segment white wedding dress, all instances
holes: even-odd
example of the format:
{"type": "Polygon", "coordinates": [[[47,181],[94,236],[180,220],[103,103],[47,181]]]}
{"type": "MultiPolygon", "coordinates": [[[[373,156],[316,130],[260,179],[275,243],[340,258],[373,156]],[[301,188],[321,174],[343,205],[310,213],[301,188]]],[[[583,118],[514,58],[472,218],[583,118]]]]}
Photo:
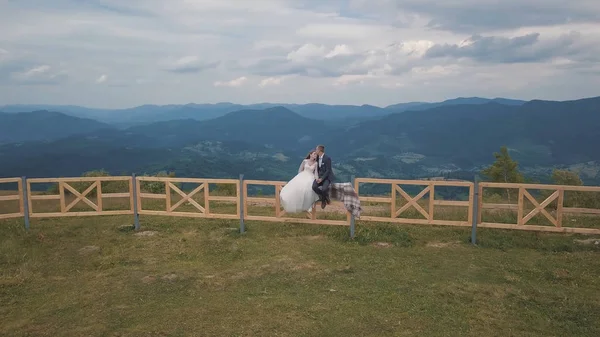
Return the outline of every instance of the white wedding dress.
{"type": "Polygon", "coordinates": [[[314,162],[311,166],[306,158],[300,166],[298,174],[284,186],[280,192],[280,202],[286,213],[296,213],[308,211],[311,211],[313,204],[317,201],[319,197],[312,189],[313,181],[318,178],[317,169],[318,162],[314,162]]]}

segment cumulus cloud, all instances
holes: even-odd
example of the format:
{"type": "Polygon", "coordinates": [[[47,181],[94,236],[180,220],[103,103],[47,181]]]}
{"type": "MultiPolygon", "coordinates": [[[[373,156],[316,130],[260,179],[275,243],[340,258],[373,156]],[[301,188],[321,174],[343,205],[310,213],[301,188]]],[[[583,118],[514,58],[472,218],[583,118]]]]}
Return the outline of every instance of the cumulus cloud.
{"type": "Polygon", "coordinates": [[[100,0],[88,1],[52,0],[0,1],[0,100],[7,103],[37,102],[122,107],[144,104],[233,101],[242,103],[289,100],[385,105],[405,101],[433,101],[459,96],[483,95],[557,99],[595,95],[600,81],[597,76],[600,62],[600,2],[593,0],[570,2],[555,0],[474,0],[452,1],[416,0],[349,0],[339,1],[271,0],[242,1],[234,0],[172,0],[167,7],[160,0],[100,0]],[[294,85],[280,85],[292,76],[294,85]],[[233,91],[228,88],[241,86],[246,90],[233,91]],[[487,86],[492,78],[494,85],[487,86]]]}
{"type": "Polygon", "coordinates": [[[243,76],[229,81],[218,81],[214,82],[214,86],[217,87],[239,87],[243,85],[247,80],[247,78],[243,76]]]}
{"type": "Polygon", "coordinates": [[[495,63],[524,63],[539,62],[554,59],[559,57],[580,54],[584,53],[586,50],[592,51],[579,43],[581,40],[581,34],[574,32],[554,38],[542,40],[539,33],[532,33],[520,36],[512,37],[506,37],[474,35],[463,41],[457,44],[443,44],[435,45],[428,49],[424,56],[431,58],[443,57],[460,58],[469,58],[480,62],[495,63]]]}
{"type": "Polygon", "coordinates": [[[583,23],[600,24],[600,2],[593,0],[582,0],[567,2],[560,0],[472,0],[450,1],[422,0],[382,0],[374,5],[373,1],[363,0],[350,0],[352,9],[356,12],[369,13],[379,16],[387,17],[390,22],[402,25],[407,22],[424,20],[426,27],[435,29],[462,33],[479,34],[492,31],[529,27],[550,26],[583,23]]]}
{"type": "Polygon", "coordinates": [[[195,73],[214,68],[218,66],[219,62],[209,62],[201,60],[198,56],[185,56],[174,61],[166,70],[175,73],[195,73]]]}
{"type": "Polygon", "coordinates": [[[18,83],[22,84],[41,85],[52,85],[59,84],[67,79],[67,75],[65,71],[53,69],[51,66],[43,64],[45,65],[39,65],[20,72],[13,72],[11,75],[11,79],[18,83]]]}
{"type": "Polygon", "coordinates": [[[276,86],[280,85],[283,81],[284,80],[283,77],[268,77],[268,78],[261,80],[259,84],[259,87],[263,88],[265,87],[272,86],[276,86]]]}

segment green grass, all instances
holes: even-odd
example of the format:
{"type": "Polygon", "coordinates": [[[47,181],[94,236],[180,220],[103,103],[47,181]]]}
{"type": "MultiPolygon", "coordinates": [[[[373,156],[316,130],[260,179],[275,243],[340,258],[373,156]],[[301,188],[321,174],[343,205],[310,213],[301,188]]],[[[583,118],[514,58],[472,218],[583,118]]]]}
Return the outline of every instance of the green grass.
{"type": "Polygon", "coordinates": [[[578,236],[495,230],[478,230],[478,247],[469,244],[470,229],[464,228],[358,223],[356,240],[349,240],[347,227],[248,222],[246,235],[237,233],[238,221],[188,219],[141,216],[142,231],[157,231],[155,236],[138,236],[131,228],[132,216],[32,220],[31,231],[25,232],[22,219],[0,220],[0,335],[7,336],[594,336],[600,335],[600,246],[575,243],[578,236]],[[88,245],[100,249],[84,255],[80,250],[88,245]]]}

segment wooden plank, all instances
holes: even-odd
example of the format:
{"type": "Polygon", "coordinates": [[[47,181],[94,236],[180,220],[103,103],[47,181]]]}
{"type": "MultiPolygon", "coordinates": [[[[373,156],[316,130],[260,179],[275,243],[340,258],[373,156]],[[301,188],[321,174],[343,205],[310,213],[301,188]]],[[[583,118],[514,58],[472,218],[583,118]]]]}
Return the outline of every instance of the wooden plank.
{"type": "Polygon", "coordinates": [[[395,184],[391,184],[391,190],[390,209],[390,217],[393,218],[395,217],[396,211],[396,191],[397,185],[395,184]]]}
{"type": "MultiPolygon", "coordinates": [[[[130,177],[128,182],[129,196],[130,210],[134,210],[135,203],[137,203],[137,200],[135,200],[134,195],[134,178],[132,177],[130,177]]],[[[138,193],[137,195],[137,192],[139,191],[135,191],[135,197],[140,198],[138,193]]],[[[136,185],[138,185],[137,183],[137,179],[136,181],[136,185]]]]}
{"type": "Polygon", "coordinates": [[[275,199],[273,197],[269,198],[263,197],[246,197],[245,200],[249,202],[256,203],[275,203],[275,199]]]}
{"type": "Polygon", "coordinates": [[[52,212],[44,213],[46,212],[38,213],[34,213],[30,214],[30,217],[35,218],[58,217],[64,217],[95,216],[99,216],[122,215],[130,215],[134,213],[130,210],[115,210],[113,211],[108,211],[98,212],[94,211],[72,212],[61,213],[59,212],[52,212]]]}
{"type": "Polygon", "coordinates": [[[64,189],[64,185],[65,183],[61,181],[61,182],[58,183],[59,191],[60,205],[60,209],[61,213],[65,213],[67,211],[66,208],[66,203],[64,189]]]}
{"type": "Polygon", "coordinates": [[[581,208],[567,207],[563,207],[562,209],[562,213],[565,214],[591,214],[600,215],[600,209],[581,208]]]}
{"type": "Polygon", "coordinates": [[[483,204],[482,204],[480,209],[492,209],[513,210],[517,210],[519,209],[519,205],[517,204],[505,204],[489,203],[485,203],[483,204]]]}
{"type": "Polygon", "coordinates": [[[559,189],[558,191],[559,193],[557,202],[556,221],[556,226],[558,227],[562,227],[563,212],[564,196],[564,189],[559,189]]]}
{"type": "Polygon", "coordinates": [[[20,178],[0,178],[0,184],[17,183],[23,180],[20,178]]]}
{"type": "Polygon", "coordinates": [[[397,218],[391,219],[386,217],[368,216],[361,216],[360,221],[369,221],[376,222],[395,223],[405,224],[422,225],[431,225],[454,226],[461,226],[459,227],[467,226],[471,225],[466,221],[437,220],[430,223],[428,219],[397,218]]]}
{"type": "Polygon", "coordinates": [[[139,176],[136,178],[140,181],[153,182],[160,182],[183,183],[192,183],[199,184],[203,183],[214,184],[235,184],[240,180],[234,179],[225,179],[203,178],[187,178],[181,177],[183,178],[173,177],[157,177],[139,176]]]}
{"type": "Polygon", "coordinates": [[[204,201],[205,205],[204,206],[204,213],[206,214],[210,214],[210,210],[209,212],[210,206],[210,201],[209,203],[210,197],[210,185],[207,183],[204,187],[204,201]]]}
{"type": "Polygon", "coordinates": [[[524,203],[524,193],[525,189],[523,187],[519,187],[518,194],[518,199],[517,206],[518,204],[517,212],[518,210],[517,217],[517,224],[519,225],[523,225],[523,221],[524,203]]]}
{"type": "Polygon", "coordinates": [[[166,211],[167,213],[171,213],[172,209],[171,196],[171,190],[170,186],[173,184],[170,182],[165,182],[165,195],[166,211]]]}
{"type": "MultiPolygon", "coordinates": [[[[138,180],[136,183],[136,201],[135,201],[137,204],[137,212],[139,215],[139,213],[142,209],[142,198],[143,196],[141,192],[141,184],[138,180]]],[[[137,178],[136,178],[136,180],[139,179],[137,178]]],[[[166,199],[166,194],[165,197],[166,199]]],[[[133,206],[132,209],[133,211],[133,206]]]]}
{"type": "Polygon", "coordinates": [[[243,213],[244,219],[247,218],[248,214],[248,199],[250,199],[248,196],[247,185],[245,181],[243,183],[243,204],[244,202],[243,213]]]}
{"type": "Polygon", "coordinates": [[[157,199],[166,199],[166,194],[162,194],[144,193],[138,193],[138,196],[142,197],[140,198],[157,199]]]}
{"type": "Polygon", "coordinates": [[[432,182],[429,186],[429,203],[428,207],[429,213],[428,220],[430,224],[433,222],[435,202],[435,193],[434,195],[435,190],[435,186],[432,182]]]}
{"type": "Polygon", "coordinates": [[[219,213],[208,214],[197,212],[178,212],[176,211],[169,213],[162,211],[144,210],[139,212],[140,215],[150,215],[180,217],[200,218],[221,219],[240,219],[236,214],[217,214],[219,213]]]}
{"type": "Polygon", "coordinates": [[[24,215],[24,209],[25,203],[24,205],[23,190],[23,182],[21,178],[18,182],[19,203],[20,213],[20,214],[24,215]]]}
{"type": "Polygon", "coordinates": [[[314,219],[292,218],[280,218],[265,216],[255,216],[251,215],[246,218],[246,220],[255,221],[277,222],[288,223],[299,223],[308,224],[329,225],[344,226],[348,226],[347,221],[343,220],[336,220],[314,219]]]}
{"type": "Polygon", "coordinates": [[[275,181],[257,180],[245,180],[244,182],[248,185],[264,185],[275,186],[280,185],[284,185],[288,182],[282,181],[275,181]]]}
{"type": "Polygon", "coordinates": [[[220,196],[210,196],[209,199],[210,197],[209,201],[213,201],[228,202],[237,202],[239,201],[239,197],[220,196]]]}
{"type": "Polygon", "coordinates": [[[277,218],[281,217],[281,213],[280,196],[281,186],[277,185],[279,186],[275,186],[275,215],[277,218]]]}
{"type": "Polygon", "coordinates": [[[504,229],[511,230],[517,230],[538,231],[545,232],[564,233],[587,234],[600,234],[600,229],[588,228],[566,227],[545,226],[533,225],[523,225],[521,226],[513,224],[495,223],[481,223],[477,227],[486,228],[504,229]]]}
{"type": "Polygon", "coordinates": [[[131,178],[127,176],[107,176],[105,177],[79,177],[57,178],[28,178],[27,180],[28,182],[37,184],[42,183],[58,183],[62,181],[67,183],[80,182],[96,182],[99,178],[102,182],[117,181],[126,181],[131,178]]]}
{"type": "Polygon", "coordinates": [[[130,198],[131,194],[126,192],[122,193],[103,193],[102,196],[104,198],[130,198]]]}
{"type": "MultiPolygon", "coordinates": [[[[466,201],[446,200],[435,200],[434,199],[433,204],[437,206],[443,206],[464,207],[470,207],[471,203],[472,202],[466,201]]],[[[475,194],[472,191],[469,196],[470,200],[472,200],[473,196],[471,193],[475,194]]]]}
{"type": "Polygon", "coordinates": [[[28,208],[28,212],[29,214],[33,213],[32,202],[31,184],[30,184],[29,180],[26,180],[27,198],[26,203],[27,201],[28,208]]]}
{"type": "Polygon", "coordinates": [[[22,213],[9,213],[5,214],[0,214],[0,219],[8,219],[20,217],[24,216],[24,214],[22,213]]]}
{"type": "Polygon", "coordinates": [[[97,200],[98,212],[102,212],[103,206],[103,202],[102,197],[103,199],[101,184],[101,180],[97,180],[96,182],[97,194],[97,200]]]}
{"type": "Polygon", "coordinates": [[[52,194],[53,195],[30,195],[30,199],[33,200],[60,200],[61,198],[61,196],[57,194],[56,195],[52,194]]]}
{"type": "Polygon", "coordinates": [[[368,202],[387,203],[391,203],[392,199],[387,197],[375,197],[359,196],[361,202],[368,202]]]}
{"type": "Polygon", "coordinates": [[[20,200],[21,198],[21,196],[19,195],[9,195],[5,196],[0,196],[0,201],[5,201],[20,200]]]}
{"type": "Polygon", "coordinates": [[[478,197],[476,201],[478,204],[478,208],[476,223],[478,224],[482,222],[483,210],[484,209],[483,202],[483,187],[480,185],[478,185],[478,197]]]}
{"type": "Polygon", "coordinates": [[[548,190],[554,190],[563,189],[566,191],[593,192],[600,192],[600,186],[579,186],[563,185],[541,184],[514,183],[500,183],[484,182],[480,182],[479,185],[486,188],[503,188],[516,189],[522,187],[529,190],[533,189],[548,190]]]}
{"type": "Polygon", "coordinates": [[[368,178],[356,178],[355,181],[356,183],[385,184],[410,185],[415,185],[426,186],[432,183],[436,186],[444,186],[467,187],[474,185],[472,182],[464,181],[443,181],[421,180],[406,180],[390,179],[368,178]]]}
{"type": "MultiPolygon", "coordinates": [[[[236,194],[235,198],[236,206],[236,216],[239,218],[241,214],[240,190],[240,180],[236,181],[236,194]]],[[[207,204],[210,201],[206,201],[207,204]]]]}
{"type": "MultiPolygon", "coordinates": [[[[474,203],[479,201],[478,200],[474,200],[474,196],[475,194],[474,190],[474,186],[469,187],[469,198],[466,205],[468,208],[467,213],[468,211],[468,217],[467,222],[470,224],[474,223],[473,222],[473,213],[474,203]]],[[[459,205],[452,205],[455,206],[461,206],[459,205]]],[[[480,213],[481,211],[477,212],[480,213]]]]}

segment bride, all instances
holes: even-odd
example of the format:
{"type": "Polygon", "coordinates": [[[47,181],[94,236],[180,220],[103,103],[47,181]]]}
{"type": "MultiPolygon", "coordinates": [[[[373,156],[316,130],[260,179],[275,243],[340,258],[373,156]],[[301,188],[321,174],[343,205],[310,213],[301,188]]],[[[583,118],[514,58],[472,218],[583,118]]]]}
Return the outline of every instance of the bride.
{"type": "Polygon", "coordinates": [[[281,204],[287,213],[296,213],[306,211],[311,211],[313,205],[319,198],[312,188],[313,182],[318,178],[317,169],[317,153],[313,149],[302,162],[299,168],[298,174],[283,187],[280,193],[280,198],[281,204]]]}

